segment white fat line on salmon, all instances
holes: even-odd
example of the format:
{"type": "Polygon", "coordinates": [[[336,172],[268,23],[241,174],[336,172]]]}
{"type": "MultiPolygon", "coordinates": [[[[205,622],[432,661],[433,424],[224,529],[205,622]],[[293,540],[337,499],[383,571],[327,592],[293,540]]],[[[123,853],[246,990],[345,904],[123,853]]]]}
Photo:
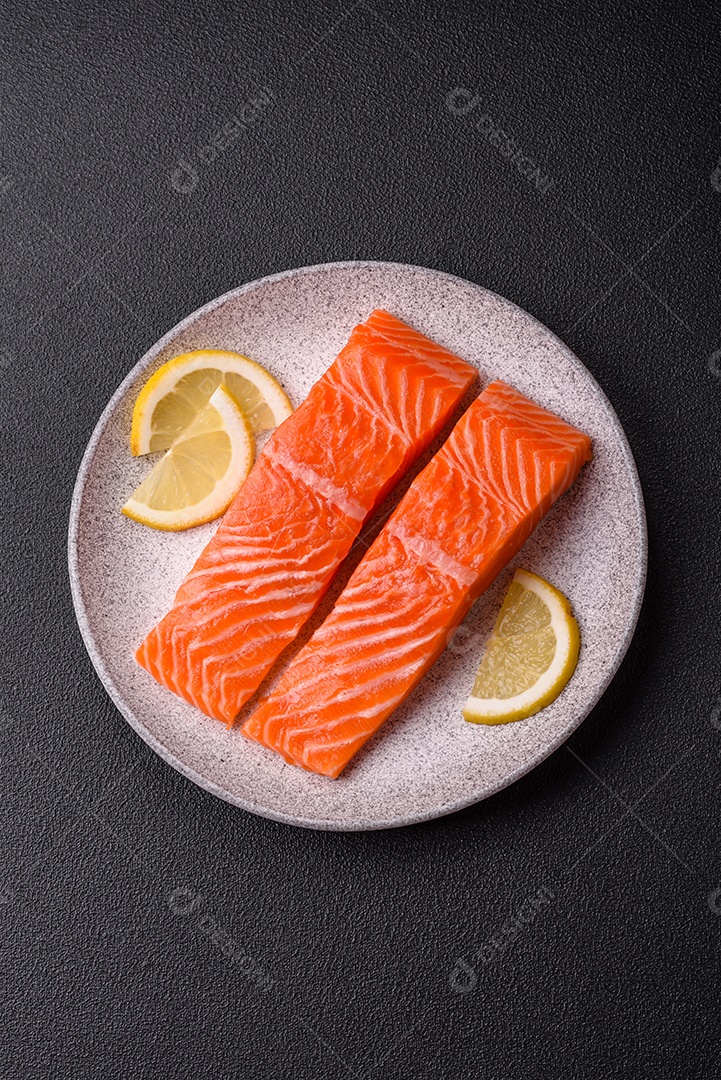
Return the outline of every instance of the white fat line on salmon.
{"type": "Polygon", "coordinates": [[[484,449],[485,457],[484,465],[490,491],[498,502],[504,505],[516,514],[524,516],[534,508],[528,497],[528,489],[529,483],[526,476],[526,470],[522,454],[523,448],[519,440],[514,440],[513,432],[507,430],[500,433],[499,438],[501,445],[501,460],[500,471],[496,465],[493,453],[487,443],[484,449]],[[514,456],[519,483],[515,482],[511,472],[511,467],[514,456]]]}
{"type": "MultiPolygon", "coordinates": [[[[358,738],[345,736],[333,739],[329,738],[334,730],[345,725],[350,717],[359,718],[375,721],[380,715],[392,712],[405,695],[399,694],[394,699],[361,711],[355,710],[347,715],[331,719],[313,727],[313,731],[322,737],[315,739],[308,738],[309,731],[308,727],[298,726],[284,729],[279,737],[283,754],[297,765],[308,768],[307,762],[312,759],[314,754],[321,752],[331,753],[347,746],[358,738]],[[298,754],[293,751],[293,742],[298,737],[303,738],[302,753],[298,754]]],[[[266,745],[273,749],[279,749],[266,734],[266,745]]],[[[365,732],[362,736],[362,742],[367,741],[365,732]]]]}
{"type": "Polygon", "coordinates": [[[502,451],[501,456],[501,469],[499,479],[501,481],[508,501],[510,492],[517,491],[516,498],[510,501],[523,514],[528,512],[530,508],[527,496],[529,484],[527,478],[520,440],[515,439],[515,433],[507,429],[501,433],[500,439],[502,451]],[[514,464],[519,483],[516,483],[511,471],[514,464]]]}
{"type": "Polygon", "coordinates": [[[278,464],[294,477],[306,486],[325,497],[349,517],[361,521],[365,519],[367,512],[364,507],[326,477],[322,476],[311,468],[298,462],[291,455],[277,448],[271,441],[264,451],[274,462],[278,464]]]}
{"type": "Polygon", "coordinates": [[[564,419],[542,407],[529,402],[528,405],[509,400],[498,390],[494,390],[487,399],[496,413],[508,422],[509,428],[512,420],[517,422],[519,428],[525,436],[542,435],[547,439],[556,439],[560,448],[567,447],[569,442],[577,442],[579,433],[564,419]]]}
{"type": "MultiPolygon", "coordinates": [[[[335,390],[378,422],[388,431],[399,436],[410,448],[415,440],[406,430],[393,424],[390,417],[381,411],[370,395],[366,397],[353,390],[347,385],[334,380],[332,385],[335,390]]],[[[352,449],[349,453],[355,453],[352,449]]],[[[419,407],[417,404],[417,415],[419,407]]]]}
{"type": "Polygon", "coordinates": [[[248,679],[257,672],[266,671],[268,667],[267,657],[263,656],[253,663],[246,659],[244,652],[239,652],[232,667],[228,666],[225,656],[221,654],[206,658],[202,663],[202,670],[204,675],[209,675],[209,670],[213,664],[222,665],[218,681],[214,679],[214,684],[218,686],[223,703],[227,705],[227,699],[235,696],[234,686],[239,678],[248,679]]]}
{"type": "MultiPolygon", "coordinates": [[[[384,642],[392,638],[406,636],[416,627],[410,618],[412,612],[407,608],[397,612],[384,613],[382,621],[377,617],[371,622],[366,614],[356,618],[351,617],[358,614],[357,604],[344,604],[342,594],[333,610],[333,625],[323,634],[325,623],[321,625],[314,636],[314,642],[335,643],[337,633],[349,634],[349,632],[364,631],[358,636],[354,637],[353,646],[355,651],[367,640],[372,642],[377,639],[384,642]]],[[[419,626],[423,626],[426,615],[425,610],[418,615],[419,626]]],[[[377,606],[378,600],[377,596],[372,598],[372,614],[377,606]]]]}
{"type": "Polygon", "coordinates": [[[490,496],[505,509],[517,514],[518,512],[525,513],[527,508],[523,503],[510,497],[508,491],[500,484],[494,468],[493,457],[488,451],[488,447],[484,444],[484,466],[480,467],[478,473],[471,472],[465,459],[459,453],[458,447],[450,447],[446,444],[443,450],[444,455],[447,455],[447,463],[465,479],[473,484],[486,497],[490,496]]]}
{"type": "Polygon", "coordinates": [[[403,343],[399,345],[399,341],[388,336],[374,325],[372,331],[384,340],[387,344],[406,352],[419,362],[425,363],[453,384],[459,386],[463,385],[467,382],[468,376],[467,372],[462,373],[457,370],[456,365],[462,364],[467,368],[471,366],[459,357],[428,339],[429,345],[433,345],[447,358],[446,362],[426,352],[422,352],[419,347],[403,343]]]}
{"type": "Polygon", "coordinates": [[[400,541],[407,552],[413,554],[422,561],[433,565],[443,573],[457,581],[461,586],[470,587],[477,581],[477,574],[469,568],[458,562],[437,544],[422,535],[409,530],[398,521],[390,521],[386,527],[389,533],[400,541]]]}
{"type": "MultiPolygon", "coordinates": [[[[234,585],[232,593],[223,604],[217,604],[210,615],[200,623],[193,618],[197,615],[202,617],[205,603],[205,594],[184,599],[175,607],[182,608],[187,624],[177,620],[172,633],[195,635],[196,630],[202,630],[209,623],[217,623],[220,618],[227,616],[234,611],[239,611],[241,615],[237,623],[245,622],[249,624],[255,622],[260,618],[267,618],[263,614],[271,600],[285,600],[298,596],[308,596],[308,582],[300,581],[294,585],[288,584],[285,589],[276,589],[258,594],[243,590],[242,585],[234,585]],[[260,617],[258,611],[259,605],[261,609],[260,617]]],[[[287,608],[282,611],[268,612],[268,618],[285,618],[287,608]]],[[[227,596],[231,589],[217,590],[227,596]]],[[[323,581],[323,577],[319,576],[319,580],[323,581]]],[[[332,567],[326,573],[331,573],[332,567]]]]}
{"type": "MultiPolygon", "coordinates": [[[[414,659],[399,664],[392,670],[383,673],[357,687],[337,692],[334,696],[333,703],[348,703],[355,699],[362,700],[370,693],[376,693],[383,688],[390,694],[384,701],[398,703],[406,693],[406,686],[402,683],[400,690],[391,693],[392,687],[421,669],[426,662],[427,656],[422,654],[414,659]]],[[[411,645],[404,648],[395,648],[388,654],[391,660],[401,660],[426,645],[440,640],[444,635],[435,630],[426,635],[415,639],[411,645]]],[[[354,709],[353,714],[358,716],[367,715],[354,709]]],[[[362,668],[367,669],[372,665],[364,664],[362,668]]],[[[346,673],[352,673],[352,669],[345,668],[346,673]]],[[[380,704],[379,710],[386,705],[380,704]]]]}
{"type": "MultiPolygon", "coordinates": [[[[408,655],[430,643],[440,636],[435,632],[415,639],[411,646],[394,647],[387,655],[394,668],[360,684],[351,691],[337,691],[337,675],[350,676],[374,669],[374,663],[355,662],[339,666],[333,657],[333,672],[316,671],[311,674],[306,672],[290,687],[284,690],[281,682],[273,692],[272,699],[281,709],[292,710],[299,724],[298,730],[307,729],[308,725],[303,717],[310,717],[311,727],[317,722],[318,714],[315,706],[307,706],[309,691],[329,691],[318,707],[322,709],[340,704],[348,706],[354,701],[362,702],[380,690],[385,691],[384,703],[400,701],[406,692],[405,685],[397,689],[398,679],[421,670],[426,658],[422,655],[408,661],[408,655]]],[[[365,716],[365,712],[355,707],[343,714],[337,719],[365,716]]],[[[379,703],[378,709],[384,708],[385,704],[379,703]]]]}
{"type": "MultiPolygon", "coordinates": [[[[212,636],[197,637],[193,636],[186,646],[186,653],[189,661],[199,650],[219,645],[236,636],[244,630],[246,638],[245,646],[238,645],[234,647],[236,652],[252,650],[262,640],[278,636],[283,633],[282,628],[277,626],[277,622],[284,622],[310,613],[315,606],[315,600],[311,600],[277,612],[271,611],[261,614],[246,614],[245,609],[240,617],[229,626],[223,626],[212,636]],[[264,627],[263,635],[257,632],[264,627]]],[[[176,641],[174,628],[172,632],[171,642],[174,649],[178,646],[183,647],[183,641],[176,641]]],[[[268,599],[285,599],[286,593],[269,594],[268,599]]],[[[222,614],[230,614],[232,607],[227,607],[222,614]]]]}
{"type": "MultiPolygon", "coordinates": [[[[302,757],[295,757],[298,762],[320,750],[332,750],[346,745],[356,737],[331,740],[326,737],[337,728],[345,724],[350,717],[373,720],[383,712],[394,707],[403,695],[399,693],[391,702],[385,701],[363,710],[356,710],[338,717],[331,717],[319,724],[316,713],[311,715],[313,726],[311,730],[303,724],[288,725],[283,728],[282,735],[282,744],[286,752],[294,756],[291,749],[294,738],[301,736],[305,738],[302,757]],[[306,738],[310,730],[316,734],[325,736],[317,740],[306,738]]],[[[270,720],[266,724],[274,722],[270,720]]]]}
{"type": "MultiPolygon", "coordinates": [[[[311,569],[301,569],[293,565],[289,560],[277,561],[275,565],[263,566],[256,559],[245,562],[230,563],[226,566],[218,569],[209,581],[203,583],[203,598],[207,597],[210,593],[241,587],[240,575],[246,572],[253,575],[253,590],[244,595],[243,601],[258,598],[259,590],[273,583],[281,582],[307,583],[308,581],[321,580],[328,572],[327,566],[311,569]],[[222,569],[223,575],[220,579],[218,571],[222,569]]],[[[197,584],[197,578],[188,578],[197,584]]],[[[265,594],[261,593],[260,598],[265,600],[265,594]]]]}
{"type": "MultiPolygon", "coordinates": [[[[347,692],[337,690],[339,676],[350,676],[372,670],[381,658],[375,657],[359,656],[354,652],[346,662],[342,662],[335,653],[327,647],[338,642],[322,641],[326,649],[323,666],[315,666],[310,674],[305,674],[302,681],[285,692],[281,682],[274,694],[280,700],[298,706],[298,712],[304,712],[304,701],[309,691],[327,685],[333,701],[351,700],[347,692]]],[[[393,677],[413,672],[426,658],[422,655],[416,660],[406,661],[407,657],[439,637],[437,629],[383,651],[382,662],[389,664],[397,662],[394,671],[382,671],[381,675],[353,687],[351,693],[361,698],[370,690],[388,683],[393,677]]],[[[373,641],[373,633],[366,635],[366,641],[373,641]]],[[[311,642],[318,643],[318,639],[313,638],[311,642]]],[[[333,630],[339,629],[334,623],[333,630]]],[[[315,660],[317,656],[312,656],[311,661],[315,660]]],[[[410,633],[416,628],[411,626],[410,633]]]]}
{"type": "MultiPolygon", "coordinates": [[[[396,371],[401,378],[400,391],[401,396],[399,413],[402,426],[384,411],[373,390],[365,384],[359,389],[340,381],[337,377],[333,377],[331,383],[334,390],[382,424],[389,431],[399,436],[410,448],[414,445],[423,427],[422,418],[424,406],[432,409],[429,426],[433,427],[439,420],[436,387],[430,386],[428,377],[421,380],[414,392],[416,397],[415,412],[415,432],[410,431],[411,417],[408,410],[407,401],[411,381],[407,366],[396,371]]],[[[446,368],[406,346],[401,346],[381,333],[377,334],[388,344],[393,345],[401,352],[414,358],[416,363],[427,362],[448,385],[461,385],[467,381],[467,375],[456,377],[458,373],[452,368],[446,368]]],[[[468,366],[461,359],[449,354],[457,364],[468,366]]]]}
{"type": "Polygon", "coordinates": [[[263,537],[259,537],[257,546],[251,547],[229,546],[234,561],[230,561],[225,548],[212,556],[213,560],[197,569],[191,570],[183,583],[194,582],[204,577],[211,579],[206,583],[210,586],[214,575],[225,571],[258,570],[260,557],[264,568],[272,567],[285,568],[288,572],[296,566],[306,564],[313,560],[317,562],[324,551],[334,551],[334,545],[331,539],[319,543],[304,555],[292,556],[274,548],[275,559],[266,555],[263,545],[267,539],[263,537]]]}

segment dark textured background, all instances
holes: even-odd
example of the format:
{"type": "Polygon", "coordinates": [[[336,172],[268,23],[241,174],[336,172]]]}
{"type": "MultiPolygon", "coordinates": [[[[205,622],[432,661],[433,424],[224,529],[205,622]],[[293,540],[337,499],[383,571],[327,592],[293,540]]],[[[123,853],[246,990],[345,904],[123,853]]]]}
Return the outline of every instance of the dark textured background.
{"type": "Polygon", "coordinates": [[[0,1077],[402,1078],[717,1077],[719,1065],[721,655],[718,616],[721,160],[719,15],[716,3],[642,5],[493,2],[481,7],[390,2],[237,4],[31,3],[6,5],[0,24],[0,419],[3,437],[2,803],[0,1077]],[[562,337],[593,371],[618,411],[637,459],[647,502],[650,536],[649,584],[636,639],[610,691],[569,744],[514,787],[453,818],[393,832],[363,835],[314,834],[250,816],[197,789],[157,759],[115,712],[92,669],[75,624],[66,573],[66,525],[72,486],[84,447],[107,398],[138,357],[182,316],[236,284],[298,265],[359,256],[439,267],[490,287],[520,304],[562,337]],[[273,103],[244,128],[232,123],[264,87],[273,103]],[[448,109],[447,94],[460,87],[479,97],[465,116],[448,109]],[[525,154],[552,183],[538,187],[515,156],[525,154]],[[205,149],[229,123],[225,146],[205,149]]]}

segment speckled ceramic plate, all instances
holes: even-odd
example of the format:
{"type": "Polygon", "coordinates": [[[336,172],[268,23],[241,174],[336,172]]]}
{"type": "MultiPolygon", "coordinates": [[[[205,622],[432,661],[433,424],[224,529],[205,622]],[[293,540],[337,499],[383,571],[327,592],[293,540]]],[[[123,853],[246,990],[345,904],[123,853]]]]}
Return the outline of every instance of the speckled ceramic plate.
{"type": "Polygon", "coordinates": [[[122,715],[167,762],[207,790],[245,809],[288,823],[328,830],[366,830],[398,826],[444,815],[481,800],[525,774],[560,745],[596,704],[620,664],[632,636],[643,595],[646,566],[645,516],[637,473],[624,433],[609,402],[584,366],[551,332],[510,302],[478,286],[440,272],[389,263],[340,263],[293,270],[243,286],[203,307],[170,332],[141,359],[112,397],[94,432],[80,468],[72,504],[69,535],[70,578],[78,620],[94,666],[122,715]],[[175,698],[134,663],[132,649],[169,607],[176,588],[213,531],[214,524],[179,534],[156,533],[121,516],[120,507],[148,469],[148,461],[129,456],[128,441],[133,403],[142,384],[158,366],[180,352],[201,347],[231,348],[261,361],[281,381],[297,405],[329,364],[352,330],[375,307],[384,307],[479,367],[482,383],[500,377],[592,436],[595,459],[533,535],[517,559],[478,602],[443,657],[337,781],[307,774],[175,698]],[[461,706],[471,686],[479,658],[515,564],[547,577],[571,599],[580,624],[583,644],[577,671],[557,701],[532,719],[500,727],[472,726],[461,719],[461,706]]]}

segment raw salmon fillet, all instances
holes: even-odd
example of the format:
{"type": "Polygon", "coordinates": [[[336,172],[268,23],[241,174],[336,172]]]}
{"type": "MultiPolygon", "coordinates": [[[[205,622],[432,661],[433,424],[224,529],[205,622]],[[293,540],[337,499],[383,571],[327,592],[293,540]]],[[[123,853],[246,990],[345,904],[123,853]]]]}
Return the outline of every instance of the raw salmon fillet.
{"type": "Polygon", "coordinates": [[[157,681],[209,715],[229,724],[313,611],[370,513],[441,429],[477,373],[473,367],[386,312],[378,310],[356,328],[330,368],[312,388],[306,401],[275,431],[217,531],[178,590],[173,607],[138,648],[135,658],[157,681]]]}
{"type": "Polygon", "coordinates": [[[276,687],[243,726],[244,734],[281,754],[288,762],[330,777],[337,777],[355,754],[403,700],[444,649],[452,633],[476,599],[519,550],[546,511],[568,489],[591,454],[589,438],[500,381],[492,383],[462,417],[441,449],[415,480],[391,518],[359,564],[329,615],[288,667],[276,687]]]}

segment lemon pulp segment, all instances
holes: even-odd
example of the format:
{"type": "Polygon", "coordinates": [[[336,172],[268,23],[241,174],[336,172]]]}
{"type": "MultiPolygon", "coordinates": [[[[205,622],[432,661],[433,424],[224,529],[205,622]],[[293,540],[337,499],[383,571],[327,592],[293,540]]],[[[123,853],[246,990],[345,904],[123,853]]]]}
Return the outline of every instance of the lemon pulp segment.
{"type": "Polygon", "coordinates": [[[518,568],[506,594],[495,626],[480,663],[471,694],[463,709],[464,719],[475,723],[500,724],[522,719],[532,715],[552,702],[566,685],[576,667],[580,644],[578,626],[565,596],[542,578],[518,568]]]}

